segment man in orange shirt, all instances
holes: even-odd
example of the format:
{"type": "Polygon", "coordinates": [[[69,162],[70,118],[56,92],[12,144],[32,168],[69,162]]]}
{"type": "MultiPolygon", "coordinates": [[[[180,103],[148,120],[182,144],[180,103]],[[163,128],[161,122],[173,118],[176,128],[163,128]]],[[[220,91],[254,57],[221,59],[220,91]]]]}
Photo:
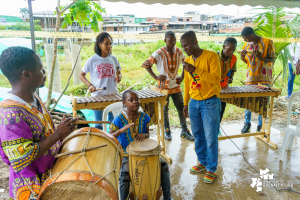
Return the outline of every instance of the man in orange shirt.
{"type": "Polygon", "coordinates": [[[199,161],[198,165],[193,166],[190,170],[191,173],[197,173],[203,170],[207,170],[204,180],[205,183],[211,183],[215,180],[218,161],[218,138],[220,118],[220,101],[219,96],[221,88],[220,84],[221,74],[220,62],[217,53],[212,51],[202,49],[199,47],[196,35],[193,31],[188,31],[181,36],[181,45],[183,49],[189,57],[185,60],[184,67],[186,71],[184,79],[184,110],[183,110],[185,117],[190,117],[191,127],[195,140],[195,150],[199,161]]]}
{"type": "MultiPolygon", "coordinates": [[[[275,49],[272,40],[258,36],[251,27],[246,27],[242,30],[241,34],[243,38],[246,42],[243,47],[243,51],[241,53],[241,60],[247,64],[247,72],[246,85],[252,85],[263,84],[267,86],[270,86],[272,79],[272,71],[273,67],[272,66],[274,61],[275,55],[275,49]],[[247,50],[253,50],[253,53],[247,53],[247,50]]],[[[241,130],[241,134],[250,132],[251,124],[251,111],[245,109],[245,121],[243,129],[241,130]]],[[[260,114],[258,120],[257,132],[260,132],[262,125],[262,118],[260,114]]]]}
{"type": "MultiPolygon", "coordinates": [[[[233,53],[235,52],[237,44],[237,40],[235,38],[229,37],[224,42],[223,46],[223,50],[219,52],[218,53],[220,61],[221,69],[221,79],[220,83],[221,87],[228,87],[228,84],[231,84],[233,80],[234,73],[236,72],[236,64],[237,58],[233,53]]],[[[221,123],[222,119],[226,106],[226,102],[221,102],[221,108],[220,121],[221,123]]]]}

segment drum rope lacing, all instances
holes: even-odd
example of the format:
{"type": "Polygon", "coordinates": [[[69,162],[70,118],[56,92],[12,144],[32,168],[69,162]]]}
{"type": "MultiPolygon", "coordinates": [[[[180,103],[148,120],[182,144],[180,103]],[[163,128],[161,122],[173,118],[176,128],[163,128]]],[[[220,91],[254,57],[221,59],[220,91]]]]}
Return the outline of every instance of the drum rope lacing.
{"type": "MultiPolygon", "coordinates": [[[[148,156],[145,157],[146,162],[144,161],[140,161],[136,166],[134,171],[135,173],[137,169],[139,167],[143,166],[143,169],[141,175],[142,173],[141,179],[141,183],[143,179],[143,177],[145,164],[147,164],[148,169],[148,173],[150,185],[150,191],[152,191],[152,186],[151,182],[150,171],[148,161],[148,156]]],[[[157,164],[156,179],[154,188],[156,188],[157,184],[157,180],[159,168],[159,164],[157,164]]],[[[139,200],[141,186],[139,187],[139,191],[136,197],[133,198],[139,200]]],[[[153,190],[153,194],[151,194],[151,199],[155,199],[155,192],[157,191],[153,190]]],[[[134,175],[133,177],[134,177],[132,181],[134,186],[134,181],[136,177],[136,172],[134,175]]],[[[134,188],[131,184],[131,190],[134,190],[134,188]]],[[[129,199],[129,197],[130,193],[129,192],[127,199],[129,199]]],[[[160,163],[159,161],[158,163],[160,163]]]]}
{"type": "MultiPolygon", "coordinates": [[[[84,157],[88,167],[93,178],[94,178],[94,175],[86,159],[85,154],[86,147],[89,137],[91,130],[92,127],[91,126],[87,134],[83,147],[81,151],[81,154],[76,157],[70,164],[63,169],[53,181],[52,184],[54,184],[57,179],[58,179],[61,174],[62,174],[74,164],[77,160],[83,156],[84,157]]],[[[52,180],[52,176],[51,174],[51,178],[52,180]]]]}
{"type": "MultiPolygon", "coordinates": [[[[87,134],[82,150],[81,149],[81,154],[76,157],[68,166],[64,168],[54,180],[52,183],[53,184],[59,177],[62,174],[74,164],[77,160],[83,156],[86,162],[92,176],[94,179],[94,175],[88,162],[85,156],[86,146],[87,145],[91,130],[92,127],[91,126],[87,134]]],[[[117,166],[118,156],[120,149],[120,145],[119,143],[117,150],[114,163],[114,166],[112,170],[97,181],[94,183],[96,184],[98,183],[107,176],[113,172],[117,171],[116,168],[117,166]]],[[[115,172],[115,182],[116,186],[118,184],[116,174],[115,172]]],[[[50,176],[52,180],[52,174],[50,169],[50,176]]],[[[118,194],[118,186],[117,188],[117,196],[118,194]]]]}
{"type": "MultiPolygon", "coordinates": [[[[115,158],[114,166],[112,170],[97,181],[94,183],[96,184],[98,183],[107,176],[113,172],[118,171],[116,170],[118,157],[120,146],[120,144],[118,144],[118,146],[115,158]]],[[[118,184],[117,181],[116,172],[115,174],[115,182],[116,186],[118,184]]],[[[118,186],[117,188],[117,196],[118,194],[118,186]]]]}

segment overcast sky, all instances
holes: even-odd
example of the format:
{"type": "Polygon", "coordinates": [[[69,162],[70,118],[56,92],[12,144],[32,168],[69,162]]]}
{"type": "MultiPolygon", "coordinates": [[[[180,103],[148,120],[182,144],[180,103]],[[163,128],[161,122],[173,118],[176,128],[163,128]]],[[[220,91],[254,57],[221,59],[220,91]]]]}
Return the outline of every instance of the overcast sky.
{"type": "MultiPolygon", "coordinates": [[[[126,3],[122,2],[118,3],[113,3],[102,0],[102,7],[106,8],[107,14],[113,14],[111,15],[122,14],[134,14],[138,17],[172,17],[173,15],[178,16],[183,16],[184,13],[188,11],[198,11],[201,13],[213,15],[220,14],[226,14],[235,16],[239,15],[239,16],[243,15],[253,8],[249,6],[242,6],[242,7],[231,5],[233,6],[221,6],[223,5],[211,6],[206,5],[196,6],[191,4],[185,5],[176,5],[178,4],[165,5],[157,4],[149,5],[141,3],[131,4],[126,3]]],[[[23,0],[0,0],[0,15],[22,16],[19,12],[20,8],[28,6],[27,1],[23,0]]],[[[46,11],[54,11],[56,6],[57,2],[56,0],[36,0],[32,2],[33,12],[46,11]]],[[[61,0],[61,5],[67,5],[71,0],[61,0]]],[[[300,9],[299,8],[291,10],[300,13],[300,9]]]]}

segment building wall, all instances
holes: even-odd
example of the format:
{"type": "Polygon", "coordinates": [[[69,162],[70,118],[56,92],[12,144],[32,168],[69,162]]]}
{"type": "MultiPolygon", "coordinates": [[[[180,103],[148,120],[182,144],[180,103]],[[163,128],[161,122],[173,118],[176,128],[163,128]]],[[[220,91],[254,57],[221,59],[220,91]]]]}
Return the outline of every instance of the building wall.
{"type": "Polygon", "coordinates": [[[200,14],[198,15],[192,15],[192,21],[201,21],[201,17],[200,14]]]}
{"type": "Polygon", "coordinates": [[[178,21],[192,21],[192,17],[182,17],[184,18],[181,17],[176,20],[178,21]]]}
{"type": "Polygon", "coordinates": [[[170,19],[160,19],[158,18],[154,20],[154,21],[155,24],[159,24],[164,23],[162,24],[166,23],[170,23],[169,22],[170,19]]]}
{"type": "Polygon", "coordinates": [[[146,21],[151,22],[157,18],[158,17],[146,17],[146,21]]]}
{"type": "Polygon", "coordinates": [[[185,28],[188,30],[191,30],[200,29],[200,24],[186,24],[185,28]]]}
{"type": "MultiPolygon", "coordinates": [[[[41,25],[41,28],[44,29],[55,29],[56,23],[56,17],[51,18],[43,17],[35,17],[34,15],[34,20],[39,20],[41,21],[37,24],[41,25]]],[[[64,18],[62,18],[60,19],[60,23],[61,25],[64,20],[64,18]]],[[[67,28],[68,27],[64,28],[67,29],[67,28]]]]}
{"type": "Polygon", "coordinates": [[[169,24],[168,27],[168,29],[185,29],[185,25],[175,25],[169,24]]]}
{"type": "Polygon", "coordinates": [[[192,17],[192,21],[201,21],[201,14],[198,12],[187,12],[189,13],[184,13],[184,16],[188,16],[192,17]]]}
{"type": "Polygon", "coordinates": [[[135,24],[135,17],[123,17],[124,23],[129,24],[135,24]]]}
{"type": "MultiPolygon", "coordinates": [[[[117,32],[118,31],[118,28],[117,26],[116,28],[117,30],[115,31],[115,29],[114,28],[116,27],[103,27],[106,29],[104,30],[108,32],[117,32]]],[[[123,31],[123,27],[119,27],[119,32],[122,32],[123,31]]]]}
{"type": "Polygon", "coordinates": [[[178,18],[174,16],[173,16],[168,20],[171,22],[176,22],[178,18]]]}
{"type": "Polygon", "coordinates": [[[139,23],[146,21],[146,18],[135,18],[135,22],[136,24],[139,23]]]}
{"type": "Polygon", "coordinates": [[[227,24],[224,29],[224,24],[222,28],[222,26],[220,26],[219,33],[240,33],[243,29],[243,28],[247,26],[251,26],[251,23],[235,23],[231,24],[227,24]]]}

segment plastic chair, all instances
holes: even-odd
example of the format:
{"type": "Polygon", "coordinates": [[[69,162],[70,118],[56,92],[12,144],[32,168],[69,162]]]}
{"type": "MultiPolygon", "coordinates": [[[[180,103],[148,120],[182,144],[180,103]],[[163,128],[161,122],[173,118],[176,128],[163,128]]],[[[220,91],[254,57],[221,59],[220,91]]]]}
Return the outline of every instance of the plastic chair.
{"type": "MultiPolygon", "coordinates": [[[[110,112],[112,112],[114,118],[122,112],[124,108],[123,107],[123,103],[121,102],[118,102],[114,103],[106,107],[103,112],[102,118],[104,121],[107,120],[108,114],[110,112]]],[[[105,124],[103,127],[103,131],[106,132],[107,132],[107,127],[105,124]]],[[[143,112],[143,110],[141,106],[140,105],[139,111],[143,112]]]]}
{"type": "Polygon", "coordinates": [[[283,161],[285,153],[286,147],[287,145],[287,150],[291,150],[292,143],[294,138],[294,136],[300,136],[300,117],[297,125],[298,126],[291,125],[291,115],[292,103],[295,98],[296,97],[298,96],[300,100],[300,91],[297,92],[293,93],[290,97],[288,107],[287,126],[287,127],[284,131],[285,134],[283,142],[281,151],[280,160],[283,161]]]}

